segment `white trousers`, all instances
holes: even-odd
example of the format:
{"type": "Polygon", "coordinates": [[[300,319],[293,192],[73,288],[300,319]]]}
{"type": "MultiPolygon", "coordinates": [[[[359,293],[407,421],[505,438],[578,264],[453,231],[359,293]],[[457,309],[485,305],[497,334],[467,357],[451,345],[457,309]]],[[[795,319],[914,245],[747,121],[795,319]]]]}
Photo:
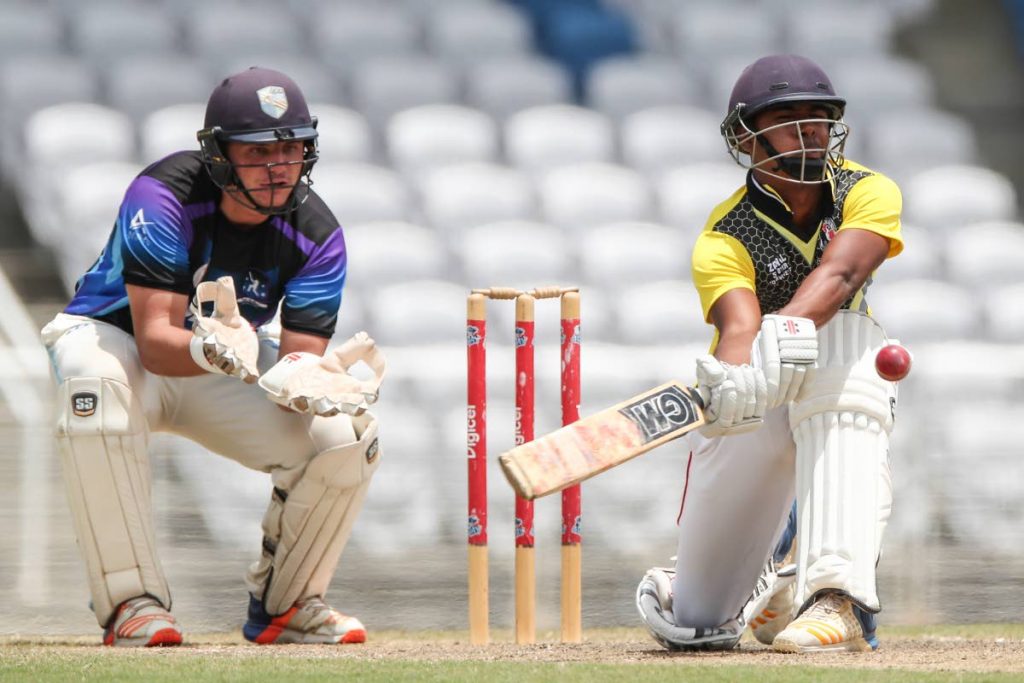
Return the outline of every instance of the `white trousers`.
{"type": "Polygon", "coordinates": [[[750,433],[708,439],[696,432],[689,435],[691,451],[678,524],[679,534],[673,595],[673,616],[677,625],[689,627],[716,627],[735,617],[748,599],[765,564],[785,526],[795,493],[795,447],[788,420],[788,405],[767,412],[763,426],[750,433]]]}
{"type": "MultiPolygon", "coordinates": [[[[323,418],[283,411],[270,401],[258,385],[245,384],[236,378],[212,373],[191,377],[167,377],[153,374],[143,368],[134,338],[116,326],[84,317],[59,314],[43,334],[58,384],[70,377],[103,377],[127,384],[141,400],[149,432],[171,432],[189,439],[216,453],[236,461],[247,467],[272,474],[273,484],[287,490],[298,480],[310,459],[320,452],[357,441],[350,417],[345,415],[323,418]]],[[[278,351],[275,340],[260,340],[259,371],[264,372],[276,363],[278,351]]]]}

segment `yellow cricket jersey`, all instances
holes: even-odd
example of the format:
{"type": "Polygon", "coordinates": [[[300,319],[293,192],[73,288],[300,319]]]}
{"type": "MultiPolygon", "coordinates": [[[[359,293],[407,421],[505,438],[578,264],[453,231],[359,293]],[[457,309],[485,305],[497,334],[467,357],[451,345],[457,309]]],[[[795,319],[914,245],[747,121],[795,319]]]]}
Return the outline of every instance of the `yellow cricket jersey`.
{"type": "MultiPolygon", "coordinates": [[[[706,321],[710,322],[710,310],[718,298],[731,289],[742,287],[755,292],[763,315],[775,312],[788,303],[806,277],[820,262],[823,253],[836,231],[851,228],[870,230],[888,238],[890,242],[889,259],[903,250],[900,226],[902,198],[897,185],[885,176],[848,160],[835,170],[821,208],[821,218],[816,228],[803,236],[793,227],[791,210],[774,190],[758,183],[749,172],[746,184],[714,209],[695,245],[692,255],[692,273],[706,321]]],[[[871,281],[870,277],[863,287],[844,304],[844,308],[867,311],[865,293],[871,281]]]]}

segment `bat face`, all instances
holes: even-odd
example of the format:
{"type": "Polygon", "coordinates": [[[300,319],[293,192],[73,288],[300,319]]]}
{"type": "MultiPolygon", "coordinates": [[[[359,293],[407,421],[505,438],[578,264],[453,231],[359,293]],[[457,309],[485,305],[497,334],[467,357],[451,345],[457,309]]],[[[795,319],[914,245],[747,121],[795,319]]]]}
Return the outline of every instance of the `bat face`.
{"type": "Polygon", "coordinates": [[[676,382],[669,382],[537,439],[519,446],[500,456],[499,461],[508,480],[520,496],[531,499],[555,492],[609,469],[703,425],[702,403],[694,390],[676,382]]]}

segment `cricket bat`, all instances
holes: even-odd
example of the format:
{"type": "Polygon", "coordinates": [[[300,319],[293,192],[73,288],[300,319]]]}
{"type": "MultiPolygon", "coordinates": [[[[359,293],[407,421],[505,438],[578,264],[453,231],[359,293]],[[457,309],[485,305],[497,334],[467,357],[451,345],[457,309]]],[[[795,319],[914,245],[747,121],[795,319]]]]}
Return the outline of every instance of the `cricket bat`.
{"type": "Polygon", "coordinates": [[[610,469],[704,425],[703,402],[697,390],[675,381],[671,381],[510,450],[499,457],[501,467],[510,484],[521,497],[530,500],[556,492],[610,469]]]}

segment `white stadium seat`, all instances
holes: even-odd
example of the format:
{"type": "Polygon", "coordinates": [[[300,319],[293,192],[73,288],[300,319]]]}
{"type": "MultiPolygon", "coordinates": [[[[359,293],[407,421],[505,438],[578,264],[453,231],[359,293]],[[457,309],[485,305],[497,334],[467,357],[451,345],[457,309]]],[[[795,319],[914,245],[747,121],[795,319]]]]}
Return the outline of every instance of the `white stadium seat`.
{"type": "Polygon", "coordinates": [[[235,54],[262,55],[301,54],[307,41],[302,30],[290,11],[275,3],[254,2],[245,4],[244,12],[233,6],[207,2],[202,9],[183,18],[185,38],[191,54],[199,55],[204,61],[223,61],[225,57],[235,54]]]}
{"type": "Polygon", "coordinates": [[[529,55],[490,58],[467,66],[465,72],[465,98],[467,103],[487,112],[501,122],[514,113],[536,106],[568,103],[572,96],[572,84],[568,71],[556,62],[529,55]]]}
{"type": "Polygon", "coordinates": [[[867,297],[873,316],[879,321],[890,337],[897,338],[912,348],[915,344],[977,338],[983,331],[980,308],[975,303],[976,293],[948,282],[930,279],[914,279],[893,282],[879,283],[869,288],[867,297]]]}
{"type": "Polygon", "coordinates": [[[161,58],[133,57],[118,60],[105,71],[104,77],[108,103],[139,121],[152,112],[174,104],[207,102],[211,92],[223,74],[211,75],[201,61],[185,57],[167,57],[161,58]]]}
{"type": "Polygon", "coordinates": [[[365,118],[360,113],[345,107],[311,101],[309,105],[311,114],[317,117],[318,143],[320,162],[332,163],[337,162],[368,162],[374,157],[372,132],[365,118]]]}
{"type": "Polygon", "coordinates": [[[865,119],[883,112],[911,107],[926,107],[931,105],[934,99],[934,84],[929,73],[922,64],[906,59],[879,54],[873,57],[863,56],[855,60],[845,60],[829,68],[828,72],[836,92],[848,100],[847,111],[861,119],[865,119]]]}
{"type": "Polygon", "coordinates": [[[468,228],[459,243],[459,250],[466,282],[480,288],[493,285],[510,286],[526,289],[551,283],[562,283],[570,265],[569,245],[564,235],[553,226],[525,221],[504,221],[468,228]]]}
{"type": "Polygon", "coordinates": [[[906,220],[939,234],[958,230],[967,223],[984,221],[1013,220],[1017,214],[1017,194],[1011,181],[1003,174],[985,167],[966,165],[949,165],[934,168],[917,173],[902,187],[904,198],[904,215],[906,220]]]}
{"type": "Polygon", "coordinates": [[[580,242],[581,274],[586,284],[602,287],[615,287],[652,281],[688,278],[690,273],[689,252],[692,245],[686,243],[680,230],[653,223],[624,222],[602,225],[587,232],[585,239],[580,242]]]}
{"type": "Polygon", "coordinates": [[[869,119],[869,124],[864,130],[872,163],[899,182],[912,177],[913,173],[937,166],[949,164],[969,164],[976,160],[977,151],[974,130],[967,120],[956,115],[925,107],[910,107],[877,114],[869,119]]]}
{"type": "Polygon", "coordinates": [[[740,7],[732,3],[695,2],[691,3],[680,3],[680,8],[670,21],[675,43],[674,49],[690,67],[709,74],[709,68],[724,58],[736,59],[749,63],[766,54],[780,53],[781,42],[778,13],[765,6],[753,4],[745,4],[740,7]]]}
{"type": "Polygon", "coordinates": [[[402,221],[410,217],[410,199],[408,190],[400,176],[390,169],[369,164],[355,163],[321,163],[315,167],[312,174],[313,188],[326,203],[343,226],[375,221],[402,221]]]}
{"type": "Polygon", "coordinates": [[[62,24],[60,15],[44,3],[25,3],[7,2],[0,5],[0,62],[19,56],[34,55],[56,55],[62,51],[62,24]]]}
{"type": "Polygon", "coordinates": [[[372,318],[368,325],[376,341],[386,348],[390,345],[461,345],[465,343],[466,305],[467,289],[451,282],[436,280],[410,280],[378,288],[370,297],[372,318]]]}
{"type": "MultiPolygon", "coordinates": [[[[706,342],[710,345],[713,329],[705,323],[698,294],[689,280],[673,279],[620,288],[616,293],[616,308],[620,335],[625,343],[651,345],[674,345],[706,342]]],[[[685,264],[686,252],[680,254],[680,260],[685,264]]]]}
{"type": "Polygon", "coordinates": [[[719,132],[720,118],[707,110],[686,106],[659,106],[638,111],[626,117],[621,124],[621,144],[624,161],[629,165],[653,176],[657,176],[669,168],[686,164],[725,159],[726,149],[719,132]]]}
{"type": "Polygon", "coordinates": [[[206,103],[195,102],[190,103],[171,105],[155,111],[145,117],[139,126],[141,150],[141,160],[145,163],[152,163],[172,153],[183,150],[198,150],[197,132],[204,126],[206,103]]]}
{"type": "Polygon", "coordinates": [[[942,279],[945,270],[942,253],[942,238],[913,225],[903,224],[900,229],[904,243],[904,250],[897,256],[884,262],[873,276],[874,282],[886,283],[901,280],[928,278],[942,279]]]}
{"type": "Polygon", "coordinates": [[[1019,346],[1024,335],[1024,280],[1016,283],[993,288],[986,294],[984,306],[987,319],[988,337],[995,341],[1019,346]]]}
{"type": "Polygon", "coordinates": [[[668,171],[657,184],[657,192],[661,215],[661,222],[680,228],[693,238],[703,229],[714,207],[727,199],[738,189],[744,186],[746,171],[733,162],[723,161],[685,165],[668,171]]]}
{"type": "Polygon", "coordinates": [[[785,21],[789,52],[814,57],[821,56],[829,62],[828,66],[844,59],[859,59],[864,54],[887,53],[894,26],[892,14],[882,3],[850,3],[826,2],[815,7],[815,13],[807,12],[806,7],[800,4],[793,4],[788,11],[785,21]]]}
{"type": "Polygon", "coordinates": [[[502,220],[527,220],[535,218],[537,213],[534,189],[525,173],[511,167],[478,163],[470,163],[442,167],[425,174],[420,178],[418,187],[424,222],[456,239],[461,231],[469,227],[502,220]]]}
{"type": "Polygon", "coordinates": [[[378,286],[411,279],[428,279],[441,278],[446,274],[447,258],[445,247],[434,231],[411,223],[381,221],[346,226],[344,231],[348,261],[349,282],[353,287],[365,291],[378,286]]]}
{"type": "Polygon", "coordinates": [[[949,235],[945,245],[944,256],[950,280],[977,291],[983,291],[991,287],[1014,283],[1024,283],[1024,223],[1007,221],[1003,222],[970,223],[949,235]]]}
{"type": "Polygon", "coordinates": [[[532,29],[525,14],[509,5],[483,2],[472,4],[457,4],[439,7],[425,17],[425,31],[427,48],[437,57],[460,64],[469,64],[488,58],[528,54],[531,48],[532,29]]]}
{"type": "Polygon", "coordinates": [[[347,71],[357,69],[364,61],[382,57],[411,54],[417,50],[419,39],[417,21],[406,12],[387,3],[374,2],[370,3],[335,3],[323,8],[322,12],[312,24],[312,43],[316,51],[325,62],[335,68],[347,71]]]}
{"type": "Polygon", "coordinates": [[[100,2],[80,3],[73,10],[68,26],[70,44],[76,52],[94,63],[104,63],[116,56],[133,55],[169,55],[179,50],[178,39],[179,28],[165,10],[157,5],[106,0],[100,2]]]}
{"type": "Polygon", "coordinates": [[[393,116],[387,125],[386,136],[389,155],[394,166],[409,175],[415,175],[436,167],[465,162],[488,162],[496,159],[498,152],[498,130],[494,121],[486,114],[478,110],[458,105],[437,104],[414,107],[400,112],[393,116]]]}
{"type": "Polygon", "coordinates": [[[619,120],[637,111],[657,106],[697,104],[700,100],[700,94],[692,76],[681,62],[665,57],[641,56],[612,57],[598,62],[588,74],[587,97],[590,106],[615,120],[619,120]]]}
{"type": "Polygon", "coordinates": [[[553,169],[541,178],[538,185],[542,216],[545,221],[565,229],[579,231],[605,223],[619,221],[638,221],[649,220],[653,215],[652,191],[645,178],[635,170],[619,165],[603,163],[581,163],[553,169]]]}
{"type": "Polygon", "coordinates": [[[528,108],[508,118],[505,125],[505,146],[507,158],[514,165],[529,171],[543,171],[554,167],[580,162],[610,161],[614,154],[614,134],[612,125],[608,118],[598,112],[571,105],[551,105],[528,108]]]}
{"type": "Polygon", "coordinates": [[[375,130],[382,130],[392,116],[400,111],[420,105],[452,103],[457,101],[459,84],[456,70],[440,61],[421,56],[374,58],[365,62],[350,75],[349,84],[353,105],[365,115],[375,130]]]}

